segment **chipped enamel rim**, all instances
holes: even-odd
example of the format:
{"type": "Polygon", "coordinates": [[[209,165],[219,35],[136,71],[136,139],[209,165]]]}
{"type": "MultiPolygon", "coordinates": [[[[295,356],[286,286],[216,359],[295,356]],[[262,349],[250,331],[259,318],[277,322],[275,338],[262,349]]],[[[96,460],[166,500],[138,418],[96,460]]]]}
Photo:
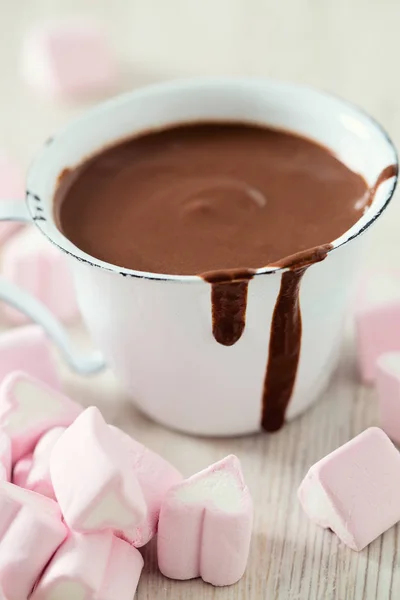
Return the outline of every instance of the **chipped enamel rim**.
{"type": "MultiPolygon", "coordinates": [[[[265,79],[239,78],[196,78],[154,85],[118,96],[95,107],[70,123],[58,134],[48,140],[33,162],[28,172],[26,199],[30,215],[35,224],[46,237],[63,252],[81,262],[125,277],[176,282],[197,282],[202,281],[201,277],[194,275],[173,275],[141,271],[123,268],[95,258],[79,249],[59,231],[54,220],[52,199],[54,195],[54,187],[49,186],[46,174],[46,165],[56,148],[61,149],[80,128],[84,129],[89,120],[101,120],[107,113],[127,107],[133,100],[143,102],[159,97],[162,112],[162,96],[170,94],[201,93],[205,91],[209,93],[225,94],[225,102],[231,93],[245,93],[253,90],[266,95],[270,91],[281,94],[285,97],[298,94],[305,99],[309,98],[315,102],[331,103],[334,108],[349,114],[363,127],[379,138],[386,147],[389,159],[386,166],[398,164],[398,157],[394,144],[385,130],[370,116],[358,107],[331,94],[305,86],[265,79]]],[[[367,230],[383,212],[389,204],[397,184],[398,176],[394,175],[385,185],[385,193],[376,197],[367,211],[351,228],[333,242],[329,254],[356,238],[367,230]]],[[[267,266],[256,270],[254,276],[277,273],[285,268],[267,266]]],[[[239,118],[233,119],[227,117],[225,120],[254,123],[254,119],[239,118]]],[[[127,137],[141,132],[140,127],[128,133],[127,137]]],[[[172,120],[168,124],[176,124],[180,120],[172,120]]],[[[68,164],[64,168],[73,168],[76,164],[72,165],[68,164]]],[[[257,123],[269,124],[266,119],[257,123]]],[[[223,117],[215,117],[215,120],[223,121],[223,117]]],[[[114,143],[122,138],[115,136],[114,143]]]]}

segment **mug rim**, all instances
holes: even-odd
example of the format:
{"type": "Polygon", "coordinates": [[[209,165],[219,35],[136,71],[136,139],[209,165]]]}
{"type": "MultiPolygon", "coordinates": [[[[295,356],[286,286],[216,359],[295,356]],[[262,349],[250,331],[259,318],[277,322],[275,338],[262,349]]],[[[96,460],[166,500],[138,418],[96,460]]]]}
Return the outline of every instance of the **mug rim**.
{"type": "MultiPolygon", "coordinates": [[[[349,108],[367,120],[370,126],[380,134],[387,144],[393,155],[393,165],[398,168],[390,179],[391,184],[379,209],[371,214],[370,218],[361,226],[362,217],[350,228],[330,243],[331,247],[327,251],[327,255],[355,239],[362,234],[378,219],[388,206],[394,194],[399,178],[399,159],[395,144],[386,130],[379,122],[366,111],[354,103],[344,99],[338,95],[312,86],[270,78],[240,77],[193,77],[195,78],[175,79],[167,82],[155,83],[117,95],[95,105],[67,123],[58,133],[47,140],[42,148],[42,152],[60,135],[67,133],[70,128],[77,125],[91,115],[99,115],[110,107],[124,102],[132,97],[144,96],[170,90],[174,88],[183,90],[200,86],[212,86],[216,89],[221,86],[232,84],[241,85],[274,85],[292,88],[306,92],[319,94],[337,101],[344,106],[349,108]],[[352,229],[356,229],[353,233],[349,234],[352,229]]],[[[52,213],[52,221],[58,234],[70,249],[59,243],[48,232],[41,219],[34,218],[29,198],[38,199],[31,190],[26,189],[26,202],[32,221],[49,241],[67,255],[82,263],[113,273],[126,277],[152,280],[178,282],[196,282],[203,281],[200,275],[176,275],[142,271],[121,267],[94,257],[74,245],[60,230],[56,225],[52,213]]],[[[285,271],[289,268],[285,266],[265,266],[254,270],[253,277],[285,271]]],[[[41,157],[41,152],[33,160],[28,170],[27,182],[41,157]]]]}

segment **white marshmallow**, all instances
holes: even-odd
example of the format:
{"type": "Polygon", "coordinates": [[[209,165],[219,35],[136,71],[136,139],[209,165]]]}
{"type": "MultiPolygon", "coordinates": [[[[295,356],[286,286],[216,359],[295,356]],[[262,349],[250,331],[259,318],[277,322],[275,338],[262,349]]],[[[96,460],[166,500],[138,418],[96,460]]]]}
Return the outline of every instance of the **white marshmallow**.
{"type": "Polygon", "coordinates": [[[253,506],[250,494],[244,482],[239,460],[234,456],[229,456],[214,465],[170,489],[161,507],[158,534],[158,561],[161,572],[168,577],[182,580],[200,577],[205,581],[217,586],[231,585],[239,580],[244,573],[248,559],[253,519],[253,506]]]}
{"type": "Polygon", "coordinates": [[[42,435],[52,428],[58,426],[66,426],[72,423],[82,410],[81,406],[37,380],[23,373],[16,372],[7,376],[0,386],[0,427],[10,437],[12,444],[12,459],[14,464],[21,458],[31,452],[42,435]]]}
{"type": "Polygon", "coordinates": [[[310,469],[299,488],[298,494],[301,505],[310,519],[322,527],[332,529],[342,542],[354,550],[359,551],[400,520],[400,454],[385,433],[380,429],[373,427],[363,432],[313,465],[310,469]]]}
{"type": "Polygon", "coordinates": [[[116,65],[104,33],[94,20],[78,18],[65,18],[61,20],[51,20],[37,24],[28,31],[22,47],[22,75],[29,86],[39,95],[53,99],[74,99],[100,92],[113,86],[116,78],[116,65]]]}
{"type": "Polygon", "coordinates": [[[143,559],[139,551],[126,542],[117,538],[109,531],[99,533],[85,534],[70,532],[68,537],[53,558],[40,579],[30,600],[132,600],[135,594],[138,583],[143,566],[143,559]]]}
{"type": "Polygon", "coordinates": [[[27,600],[35,582],[54,553],[66,537],[67,531],[61,520],[61,514],[58,506],[54,501],[29,491],[21,489],[11,483],[1,482],[0,487],[0,584],[6,597],[10,600],[27,600]]]}
{"type": "Polygon", "coordinates": [[[84,411],[59,439],[53,448],[50,460],[50,472],[56,498],[60,505],[66,522],[70,528],[80,532],[87,532],[111,529],[120,536],[132,541],[138,524],[146,517],[147,509],[140,485],[131,466],[129,454],[124,444],[119,443],[97,408],[91,407],[84,411]]]}

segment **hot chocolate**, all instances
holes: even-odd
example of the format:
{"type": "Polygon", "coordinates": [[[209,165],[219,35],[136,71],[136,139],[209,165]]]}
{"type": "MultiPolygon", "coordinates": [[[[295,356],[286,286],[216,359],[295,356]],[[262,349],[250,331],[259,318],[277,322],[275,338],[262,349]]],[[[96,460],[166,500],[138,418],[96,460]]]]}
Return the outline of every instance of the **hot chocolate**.
{"type": "Polygon", "coordinates": [[[367,209],[379,184],[397,173],[395,164],[386,168],[371,189],[360,175],[350,170],[326,148],[308,139],[286,132],[252,125],[200,123],[146,133],[106,149],[73,170],[64,172],[56,196],[56,213],[60,229],[77,246],[91,255],[124,268],[180,275],[200,274],[211,286],[211,303],[214,339],[227,347],[237,343],[245,328],[248,283],[257,268],[269,265],[285,267],[271,325],[269,351],[260,410],[262,427],[269,432],[282,427],[295,382],[301,347],[302,325],[299,295],[302,277],[311,264],[325,259],[333,241],[351,227],[367,209]]]}
{"type": "Polygon", "coordinates": [[[243,268],[256,269],[303,250],[332,241],[343,233],[359,219],[370,200],[368,186],[361,176],[351,171],[325,148],[305,138],[285,132],[261,127],[237,124],[193,124],[173,127],[163,131],[155,131],[120,143],[98,154],[64,177],[63,185],[58,194],[64,197],[59,209],[59,221],[66,236],[88,254],[119,266],[138,270],[183,275],[192,275],[209,271],[243,268]]]}

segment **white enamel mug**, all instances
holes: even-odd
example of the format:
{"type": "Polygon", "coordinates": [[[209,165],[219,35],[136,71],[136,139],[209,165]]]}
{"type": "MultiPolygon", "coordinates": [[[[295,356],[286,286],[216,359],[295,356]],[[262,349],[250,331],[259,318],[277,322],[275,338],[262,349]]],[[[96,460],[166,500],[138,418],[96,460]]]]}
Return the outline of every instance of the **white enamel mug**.
{"type": "MultiPolygon", "coordinates": [[[[249,284],[245,331],[237,343],[228,347],[217,343],[212,334],[211,285],[197,276],[180,276],[142,272],[121,268],[94,258],[74,246],[57,228],[53,213],[53,200],[58,177],[65,168],[72,168],[97,151],[133,134],[182,122],[206,120],[222,120],[264,124],[302,134],[327,146],[351,169],[363,175],[372,187],[381,173],[388,165],[397,165],[396,151],[386,133],[367,115],[348,103],[322,92],[292,84],[265,80],[223,78],[188,80],[156,85],[115,98],[86,113],[49,141],[34,162],[28,174],[26,203],[8,201],[0,203],[0,219],[33,222],[47,238],[69,256],[75,279],[77,296],[84,321],[101,353],[87,357],[76,355],[61,325],[39,302],[4,281],[0,285],[0,298],[21,310],[44,327],[61,349],[72,368],[82,373],[96,372],[108,363],[141,410],[164,425],[194,434],[213,435],[244,434],[260,430],[262,392],[268,357],[271,321],[283,271],[278,268],[260,268],[249,284]]],[[[301,283],[300,298],[303,332],[297,375],[286,418],[291,419],[302,412],[320,396],[335,366],[342,336],[343,320],[363,247],[361,236],[383,211],[391,199],[396,183],[394,176],[379,186],[371,207],[353,227],[332,243],[332,248],[325,260],[308,268],[301,283]]]]}

